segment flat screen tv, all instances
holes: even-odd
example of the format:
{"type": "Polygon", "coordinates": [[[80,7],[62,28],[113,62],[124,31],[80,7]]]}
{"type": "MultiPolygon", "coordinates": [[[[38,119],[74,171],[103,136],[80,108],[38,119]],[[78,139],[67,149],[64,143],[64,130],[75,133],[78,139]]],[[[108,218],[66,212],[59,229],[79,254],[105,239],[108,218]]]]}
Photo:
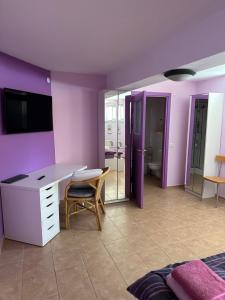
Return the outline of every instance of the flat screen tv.
{"type": "Polygon", "coordinates": [[[45,95],[21,91],[5,88],[3,91],[2,116],[3,122],[3,129],[6,134],[36,132],[49,131],[53,131],[52,108],[52,97],[45,95]]]}

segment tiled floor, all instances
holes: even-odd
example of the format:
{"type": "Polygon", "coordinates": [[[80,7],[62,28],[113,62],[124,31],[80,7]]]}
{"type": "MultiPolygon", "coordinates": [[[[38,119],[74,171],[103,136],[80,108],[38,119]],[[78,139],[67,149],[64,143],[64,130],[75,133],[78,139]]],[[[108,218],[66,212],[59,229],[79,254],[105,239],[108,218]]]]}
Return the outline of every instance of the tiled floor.
{"type": "Polygon", "coordinates": [[[10,241],[5,242],[3,253],[0,257],[0,299],[6,300],[23,299],[31,300],[40,299],[44,300],[69,299],[133,299],[126,291],[126,286],[150,270],[162,267],[173,262],[202,257],[225,251],[225,207],[222,202],[216,210],[213,200],[201,201],[193,196],[184,192],[181,188],[170,188],[163,190],[149,183],[145,188],[145,208],[140,210],[130,203],[118,204],[107,207],[107,213],[103,220],[103,232],[96,231],[95,217],[88,214],[80,215],[72,221],[72,229],[67,231],[63,230],[53,241],[43,248],[36,247],[10,241]]]}

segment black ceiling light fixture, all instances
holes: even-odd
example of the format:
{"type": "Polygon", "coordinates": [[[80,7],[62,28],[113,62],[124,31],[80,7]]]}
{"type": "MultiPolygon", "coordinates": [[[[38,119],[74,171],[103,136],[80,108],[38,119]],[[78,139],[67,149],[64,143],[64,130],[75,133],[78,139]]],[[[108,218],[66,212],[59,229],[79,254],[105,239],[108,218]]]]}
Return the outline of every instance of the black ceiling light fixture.
{"type": "Polygon", "coordinates": [[[182,69],[175,69],[169,70],[164,73],[164,76],[168,79],[175,81],[180,81],[187,80],[193,77],[196,73],[196,72],[190,69],[180,68],[182,69]]]}

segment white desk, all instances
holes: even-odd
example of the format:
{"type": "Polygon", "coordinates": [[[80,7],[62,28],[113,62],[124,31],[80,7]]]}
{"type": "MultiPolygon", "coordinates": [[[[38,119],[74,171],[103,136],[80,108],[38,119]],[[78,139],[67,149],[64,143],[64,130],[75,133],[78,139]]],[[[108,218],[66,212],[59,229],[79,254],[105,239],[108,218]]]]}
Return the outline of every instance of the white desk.
{"type": "Polygon", "coordinates": [[[10,184],[1,183],[2,207],[3,213],[4,229],[5,237],[11,239],[23,242],[40,246],[44,246],[49,241],[60,231],[59,214],[59,192],[58,183],[72,176],[73,172],[87,168],[84,166],[80,166],[73,164],[56,164],[28,174],[29,177],[10,184]],[[37,179],[42,176],[46,176],[40,180],[37,179]]]}

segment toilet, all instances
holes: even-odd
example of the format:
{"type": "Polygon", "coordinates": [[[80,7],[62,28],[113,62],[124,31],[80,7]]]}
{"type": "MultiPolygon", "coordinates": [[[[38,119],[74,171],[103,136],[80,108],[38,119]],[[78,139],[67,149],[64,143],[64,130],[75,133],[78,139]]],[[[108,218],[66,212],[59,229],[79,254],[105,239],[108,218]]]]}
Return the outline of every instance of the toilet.
{"type": "Polygon", "coordinates": [[[157,160],[152,162],[148,163],[148,167],[152,175],[156,176],[158,178],[162,177],[161,176],[161,163],[162,153],[162,149],[159,149],[157,152],[157,160]]]}
{"type": "Polygon", "coordinates": [[[158,178],[162,177],[161,176],[161,163],[159,162],[152,162],[148,164],[148,167],[151,172],[151,174],[157,177],[158,178]]]}
{"type": "Polygon", "coordinates": [[[147,175],[149,172],[149,163],[152,159],[152,147],[146,147],[146,150],[144,156],[145,154],[144,165],[144,175],[147,175]]]}

